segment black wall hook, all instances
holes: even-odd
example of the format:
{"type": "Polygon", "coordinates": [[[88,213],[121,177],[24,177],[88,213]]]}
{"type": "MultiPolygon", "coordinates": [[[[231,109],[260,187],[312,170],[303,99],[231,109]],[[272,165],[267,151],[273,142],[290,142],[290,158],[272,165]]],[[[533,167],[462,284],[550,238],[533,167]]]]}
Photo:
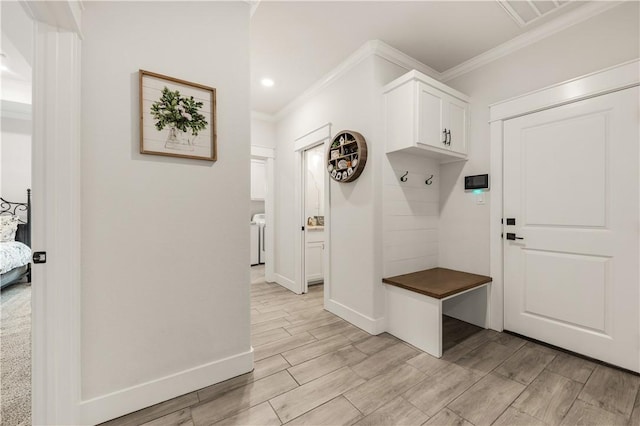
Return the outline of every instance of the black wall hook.
{"type": "Polygon", "coordinates": [[[433,173],[425,182],[426,185],[430,185],[432,184],[432,180],[434,176],[433,173]]]}
{"type": "Polygon", "coordinates": [[[409,172],[408,170],[404,175],[400,177],[400,181],[402,182],[406,182],[408,180],[407,176],[409,172]]]}

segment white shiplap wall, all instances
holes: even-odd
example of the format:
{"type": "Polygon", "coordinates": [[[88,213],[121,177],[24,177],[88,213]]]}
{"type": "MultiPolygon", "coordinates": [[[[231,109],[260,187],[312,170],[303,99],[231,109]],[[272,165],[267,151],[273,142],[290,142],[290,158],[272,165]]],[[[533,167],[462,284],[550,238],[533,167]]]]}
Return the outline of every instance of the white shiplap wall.
{"type": "Polygon", "coordinates": [[[383,276],[388,277],[413,272],[438,266],[439,175],[439,165],[434,159],[402,153],[387,154],[383,162],[383,200],[384,246],[383,257],[384,265],[383,276]],[[408,171],[407,182],[401,182],[399,178],[408,171]],[[425,180],[433,174],[432,185],[426,185],[425,180]]]}

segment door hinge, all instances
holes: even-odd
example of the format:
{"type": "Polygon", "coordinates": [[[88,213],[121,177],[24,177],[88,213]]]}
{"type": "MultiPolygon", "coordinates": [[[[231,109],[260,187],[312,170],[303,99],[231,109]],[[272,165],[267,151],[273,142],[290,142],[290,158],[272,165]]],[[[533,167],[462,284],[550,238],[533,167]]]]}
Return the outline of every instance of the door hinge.
{"type": "Polygon", "coordinates": [[[33,263],[37,264],[46,263],[46,252],[42,251],[40,252],[34,252],[32,257],[33,263]]]}

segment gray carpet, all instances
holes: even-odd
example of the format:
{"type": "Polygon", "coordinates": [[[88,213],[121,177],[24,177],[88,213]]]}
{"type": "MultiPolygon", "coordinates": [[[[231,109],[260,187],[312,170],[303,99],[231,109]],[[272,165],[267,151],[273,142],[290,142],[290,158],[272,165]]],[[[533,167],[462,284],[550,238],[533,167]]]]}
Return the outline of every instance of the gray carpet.
{"type": "Polygon", "coordinates": [[[31,284],[17,284],[2,290],[0,297],[0,393],[1,413],[0,422],[3,426],[26,425],[31,425],[31,284]]]}

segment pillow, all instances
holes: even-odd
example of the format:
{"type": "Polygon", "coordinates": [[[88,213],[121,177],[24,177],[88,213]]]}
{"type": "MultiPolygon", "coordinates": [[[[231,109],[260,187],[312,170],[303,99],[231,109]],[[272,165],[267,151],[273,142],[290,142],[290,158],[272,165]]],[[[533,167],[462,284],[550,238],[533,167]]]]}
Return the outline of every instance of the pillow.
{"type": "Polygon", "coordinates": [[[15,241],[15,237],[19,221],[18,217],[10,215],[2,215],[0,218],[0,242],[4,242],[15,241]]]}

